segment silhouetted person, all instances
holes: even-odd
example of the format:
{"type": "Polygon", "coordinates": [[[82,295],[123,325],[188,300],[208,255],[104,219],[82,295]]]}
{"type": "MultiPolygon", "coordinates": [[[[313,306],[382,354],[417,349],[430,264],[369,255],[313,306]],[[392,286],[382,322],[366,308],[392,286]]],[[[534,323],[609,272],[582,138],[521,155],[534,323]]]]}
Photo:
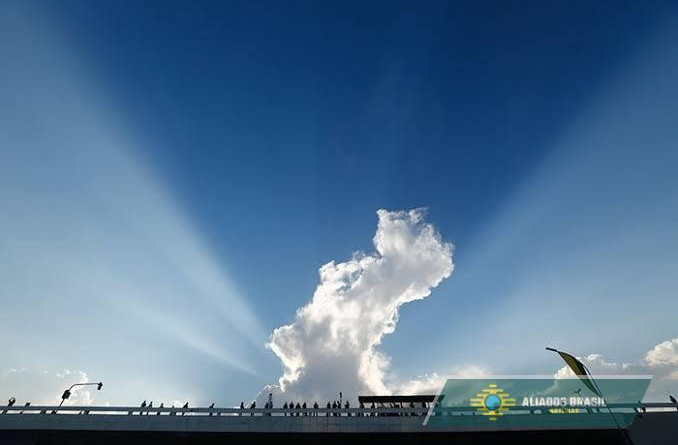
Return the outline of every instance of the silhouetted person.
{"type": "Polygon", "coordinates": [[[676,409],[678,412],[678,400],[676,400],[676,398],[671,395],[669,395],[669,398],[672,403],[676,405],[676,409]]]}
{"type": "MultiPolygon", "coordinates": [[[[147,407],[150,408],[154,407],[153,406],[153,403],[154,402],[150,401],[147,407]]],[[[148,415],[151,413],[147,411],[146,415],[147,414],[148,415]]]]}
{"type": "MultiPolygon", "coordinates": [[[[211,409],[213,409],[215,405],[213,402],[209,407],[211,409]]],[[[213,413],[211,410],[209,413],[209,416],[212,416],[213,414],[213,413]]]]}
{"type": "Polygon", "coordinates": [[[326,416],[327,417],[331,416],[330,415],[330,411],[331,407],[330,402],[327,402],[326,409],[327,409],[326,416]]]}
{"type": "Polygon", "coordinates": [[[314,402],[313,409],[314,409],[313,416],[316,417],[318,416],[318,412],[317,411],[319,408],[319,406],[317,402],[314,402]]]}
{"type": "Polygon", "coordinates": [[[305,401],[302,405],[302,409],[304,410],[303,416],[308,416],[308,412],[306,411],[307,407],[307,405],[305,401]]]}
{"type": "MultiPolygon", "coordinates": [[[[256,401],[253,401],[249,408],[252,410],[253,410],[256,408],[256,401]]],[[[250,416],[254,416],[254,411],[252,411],[250,414],[250,416]]]]}
{"type": "MultiPolygon", "coordinates": [[[[161,403],[159,407],[160,409],[164,408],[164,403],[161,403]]],[[[161,411],[159,410],[156,415],[160,415],[161,413],[161,411]]]]}
{"type": "MultiPolygon", "coordinates": [[[[142,404],[139,406],[142,408],[146,408],[147,404],[146,400],[143,400],[142,404]]],[[[143,415],[144,410],[142,410],[144,409],[140,410],[140,415],[143,415]]]]}
{"type": "Polygon", "coordinates": [[[286,401],[283,406],[284,414],[285,418],[287,415],[288,405],[286,401]]]}
{"type": "MultiPolygon", "coordinates": [[[[345,403],[344,407],[345,409],[349,409],[350,408],[350,404],[348,400],[345,403]]],[[[347,412],[347,417],[351,417],[351,416],[350,412],[347,412]]]]}
{"type": "MultiPolygon", "coordinates": [[[[373,402],[370,407],[371,409],[375,409],[375,403],[373,402]]],[[[370,417],[374,417],[375,416],[375,412],[370,412],[370,417]]]]}
{"type": "MultiPolygon", "coordinates": [[[[30,406],[30,402],[26,402],[24,406],[24,407],[28,407],[30,406]]],[[[19,412],[19,414],[23,414],[24,411],[23,410],[19,412]]]]}
{"type": "Polygon", "coordinates": [[[301,410],[301,406],[299,402],[298,401],[295,407],[296,412],[295,415],[296,416],[298,417],[300,414],[299,410],[301,410]]]}

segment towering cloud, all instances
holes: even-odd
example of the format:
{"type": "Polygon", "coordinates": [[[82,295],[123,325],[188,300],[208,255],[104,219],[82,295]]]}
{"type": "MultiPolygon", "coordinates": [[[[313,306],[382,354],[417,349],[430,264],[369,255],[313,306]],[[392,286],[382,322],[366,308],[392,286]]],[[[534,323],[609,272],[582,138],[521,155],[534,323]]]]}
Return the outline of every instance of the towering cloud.
{"type": "Polygon", "coordinates": [[[423,222],[424,213],[420,208],[409,211],[378,211],[378,226],[373,241],[376,252],[371,254],[355,253],[352,259],[339,263],[332,261],[319,268],[320,282],[310,303],[298,310],[293,323],[275,329],[267,346],[282,360],[284,372],[276,389],[290,397],[302,397],[306,399],[328,400],[340,390],[351,396],[361,393],[390,393],[385,380],[389,363],[388,357],[377,349],[384,336],[395,331],[400,305],[426,298],[438,284],[453,272],[452,245],[444,241],[431,224],[423,222]]]}

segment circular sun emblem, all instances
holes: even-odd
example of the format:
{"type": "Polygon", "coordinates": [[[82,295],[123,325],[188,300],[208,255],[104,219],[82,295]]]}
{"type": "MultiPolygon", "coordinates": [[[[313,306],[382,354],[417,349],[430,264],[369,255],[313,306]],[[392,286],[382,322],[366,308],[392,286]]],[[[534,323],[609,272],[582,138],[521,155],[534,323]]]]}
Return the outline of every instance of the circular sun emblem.
{"type": "Polygon", "coordinates": [[[492,395],[489,395],[485,398],[484,403],[485,407],[489,410],[494,411],[500,408],[501,406],[501,398],[495,394],[490,394],[492,395]]]}
{"type": "Polygon", "coordinates": [[[501,389],[495,384],[490,384],[488,387],[484,389],[474,397],[469,400],[472,407],[477,407],[479,412],[485,416],[490,416],[487,418],[491,421],[495,421],[497,417],[503,415],[503,411],[507,411],[509,407],[514,406],[516,402],[514,398],[510,398],[508,393],[501,389]]]}

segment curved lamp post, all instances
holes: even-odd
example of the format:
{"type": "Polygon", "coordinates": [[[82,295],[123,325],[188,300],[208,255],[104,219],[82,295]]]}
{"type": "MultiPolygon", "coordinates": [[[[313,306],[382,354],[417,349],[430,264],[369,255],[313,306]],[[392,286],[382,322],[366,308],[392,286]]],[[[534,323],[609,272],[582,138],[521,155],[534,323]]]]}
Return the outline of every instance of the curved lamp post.
{"type": "Polygon", "coordinates": [[[95,385],[97,386],[97,390],[101,390],[103,386],[102,382],[95,383],[97,382],[85,382],[83,383],[77,383],[72,385],[67,389],[66,389],[62,395],[62,399],[60,405],[58,406],[62,406],[66,399],[68,399],[72,393],[73,388],[77,386],[91,386],[95,385]]]}

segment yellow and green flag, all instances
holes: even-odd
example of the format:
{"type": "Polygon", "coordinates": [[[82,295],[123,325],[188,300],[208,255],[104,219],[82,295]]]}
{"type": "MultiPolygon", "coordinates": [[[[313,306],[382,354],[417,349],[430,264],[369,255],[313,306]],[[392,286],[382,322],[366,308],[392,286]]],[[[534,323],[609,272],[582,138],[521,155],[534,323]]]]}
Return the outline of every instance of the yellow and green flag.
{"type": "Polygon", "coordinates": [[[599,397],[602,397],[602,395],[596,386],[590,373],[583,363],[582,363],[575,357],[565,352],[557,351],[573,372],[577,375],[584,385],[588,388],[595,394],[599,397]]]}

